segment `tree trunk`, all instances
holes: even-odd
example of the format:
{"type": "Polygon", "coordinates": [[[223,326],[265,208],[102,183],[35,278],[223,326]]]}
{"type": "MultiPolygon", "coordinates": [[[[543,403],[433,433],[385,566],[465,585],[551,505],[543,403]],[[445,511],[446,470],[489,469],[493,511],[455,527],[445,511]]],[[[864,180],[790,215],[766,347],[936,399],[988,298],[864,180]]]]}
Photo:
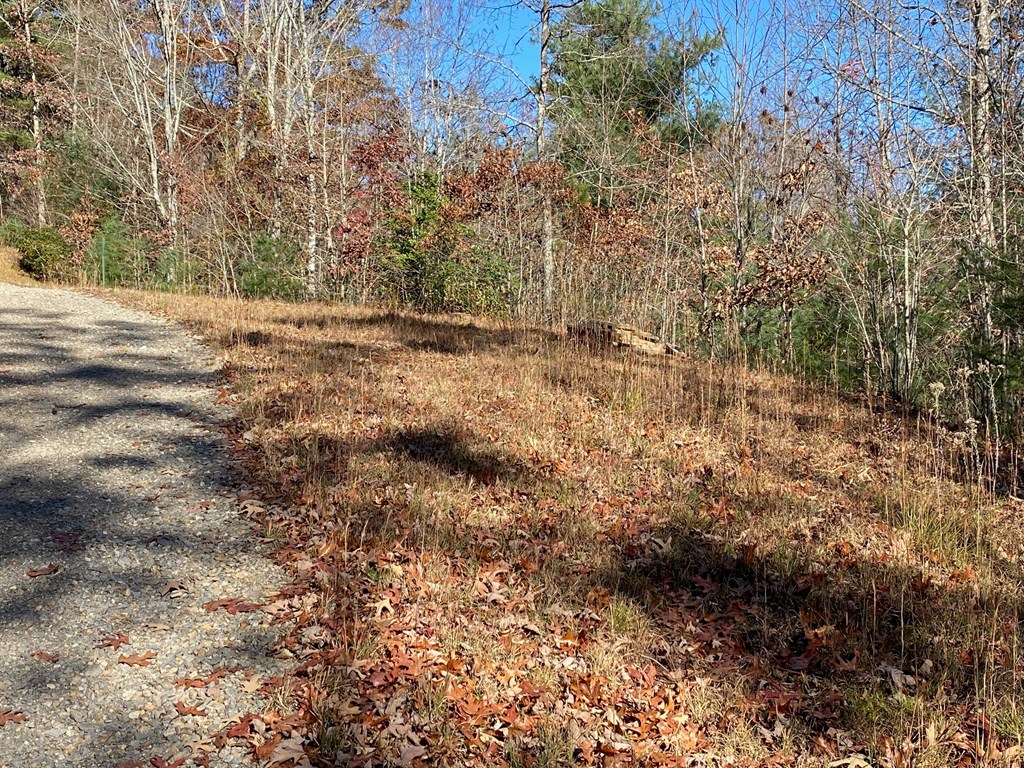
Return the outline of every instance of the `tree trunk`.
{"type": "MultiPolygon", "coordinates": [[[[554,322],[555,306],[554,284],[555,280],[554,234],[553,209],[550,186],[545,179],[542,195],[542,259],[543,281],[543,310],[545,318],[548,322],[554,322]]],[[[541,12],[540,59],[540,77],[537,110],[536,145],[538,162],[547,162],[546,116],[550,70],[549,59],[549,49],[551,14],[550,0],[543,0],[541,12]]]]}
{"type": "Polygon", "coordinates": [[[40,97],[38,76],[34,52],[33,37],[30,23],[31,19],[31,13],[27,7],[23,7],[23,31],[29,61],[30,73],[32,109],[32,130],[34,154],[33,160],[34,168],[34,178],[36,190],[36,211],[37,225],[42,227],[47,225],[47,205],[44,178],[44,162],[42,121],[41,117],[42,101],[40,97]]]}
{"type": "Polygon", "coordinates": [[[973,102],[971,133],[972,168],[975,178],[974,238],[981,270],[980,308],[983,337],[986,343],[992,342],[993,334],[992,305],[993,300],[992,287],[989,273],[992,257],[997,245],[995,226],[995,202],[993,192],[993,153],[992,130],[993,97],[990,76],[993,30],[993,14],[989,0],[975,0],[972,10],[975,39],[975,50],[972,63],[972,80],[973,102]]]}
{"type": "MultiPolygon", "coordinates": [[[[975,43],[972,67],[971,156],[975,185],[974,237],[979,269],[980,329],[986,350],[991,349],[994,341],[993,305],[994,301],[991,267],[997,245],[993,175],[993,99],[991,75],[994,16],[989,0],[975,0],[971,9],[975,43]]],[[[1000,439],[1000,416],[994,369],[986,365],[984,379],[986,404],[989,417],[989,433],[998,446],[1000,439]]]]}

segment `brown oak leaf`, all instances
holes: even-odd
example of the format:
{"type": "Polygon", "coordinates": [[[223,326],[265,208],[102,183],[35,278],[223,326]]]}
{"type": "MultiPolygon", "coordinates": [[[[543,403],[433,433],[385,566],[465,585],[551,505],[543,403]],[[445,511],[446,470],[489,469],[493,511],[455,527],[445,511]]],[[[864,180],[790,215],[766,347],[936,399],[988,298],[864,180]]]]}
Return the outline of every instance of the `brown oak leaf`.
{"type": "Polygon", "coordinates": [[[204,680],[204,684],[208,685],[217,681],[233,672],[238,671],[237,668],[233,668],[219,667],[211,672],[204,680]]]}
{"type": "Polygon", "coordinates": [[[178,687],[186,689],[193,688],[204,688],[207,684],[204,679],[194,678],[177,678],[174,682],[174,687],[178,687]]]}
{"type": "Polygon", "coordinates": [[[190,716],[203,717],[207,715],[206,711],[202,710],[195,706],[188,705],[180,701],[178,702],[174,702],[174,706],[179,716],[190,716]]]}
{"type": "MultiPolygon", "coordinates": [[[[292,734],[289,738],[281,740],[266,757],[270,766],[275,766],[286,763],[290,765],[310,765],[303,746],[305,740],[298,734],[292,734]]],[[[412,764],[404,762],[400,765],[408,765],[412,764]]]]}
{"type": "Polygon", "coordinates": [[[57,663],[59,660],[59,656],[41,650],[33,653],[30,655],[34,658],[52,663],[57,663]]]}
{"type": "Polygon", "coordinates": [[[151,651],[144,652],[146,653],[134,655],[121,655],[118,660],[118,663],[130,666],[135,666],[144,667],[149,666],[156,657],[156,653],[151,651]]]}
{"type": "Polygon", "coordinates": [[[58,570],[58,566],[53,563],[48,564],[48,565],[27,571],[26,575],[31,578],[35,578],[55,574],[58,570]]]}
{"type": "Polygon", "coordinates": [[[25,722],[26,718],[24,714],[21,712],[8,709],[0,709],[0,728],[8,723],[20,723],[25,722]]]}
{"type": "Polygon", "coordinates": [[[244,602],[240,597],[226,599],[214,600],[205,603],[203,606],[207,612],[213,612],[222,608],[230,615],[234,615],[259,610],[262,606],[257,604],[244,602]]]}
{"type": "Polygon", "coordinates": [[[256,715],[251,713],[247,713],[236,723],[227,728],[224,733],[227,738],[232,739],[249,739],[253,721],[257,719],[256,715]]]}
{"type": "Polygon", "coordinates": [[[274,752],[283,739],[282,734],[274,733],[271,738],[261,744],[255,746],[254,751],[255,756],[260,760],[267,760],[274,752]]]}
{"type": "Polygon", "coordinates": [[[95,647],[99,648],[108,647],[117,650],[123,645],[129,644],[129,639],[127,635],[123,633],[119,633],[115,635],[103,638],[95,647]]]}

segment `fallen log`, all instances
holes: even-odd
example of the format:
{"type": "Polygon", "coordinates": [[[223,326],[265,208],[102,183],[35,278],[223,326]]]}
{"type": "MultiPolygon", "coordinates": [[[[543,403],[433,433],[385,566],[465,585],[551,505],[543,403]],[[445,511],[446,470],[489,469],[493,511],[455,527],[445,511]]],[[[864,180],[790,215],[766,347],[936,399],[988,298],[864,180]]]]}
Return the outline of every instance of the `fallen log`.
{"type": "Polygon", "coordinates": [[[567,329],[570,337],[592,346],[602,346],[623,349],[631,349],[645,354],[656,355],[677,355],[682,354],[679,349],[636,327],[628,325],[596,320],[588,320],[569,325],[567,329]]]}

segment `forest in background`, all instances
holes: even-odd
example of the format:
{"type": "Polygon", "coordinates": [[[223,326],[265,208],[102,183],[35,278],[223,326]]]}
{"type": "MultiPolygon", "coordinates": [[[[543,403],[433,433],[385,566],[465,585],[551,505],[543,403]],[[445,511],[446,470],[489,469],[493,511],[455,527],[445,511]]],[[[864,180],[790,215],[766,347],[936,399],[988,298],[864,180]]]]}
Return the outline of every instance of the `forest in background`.
{"type": "Polygon", "coordinates": [[[1010,461],[1024,421],[1024,258],[1019,237],[1024,214],[1024,10],[1014,0],[965,0],[897,6],[884,0],[742,0],[728,7],[639,0],[522,0],[534,17],[539,76],[526,80],[495,42],[504,12],[486,0],[251,0],[49,0],[0,3],[0,240],[20,251],[22,267],[39,278],[76,283],[478,313],[557,325],[592,316],[639,325],[697,357],[764,361],[932,415],[981,473],[995,480],[1010,461]]]}

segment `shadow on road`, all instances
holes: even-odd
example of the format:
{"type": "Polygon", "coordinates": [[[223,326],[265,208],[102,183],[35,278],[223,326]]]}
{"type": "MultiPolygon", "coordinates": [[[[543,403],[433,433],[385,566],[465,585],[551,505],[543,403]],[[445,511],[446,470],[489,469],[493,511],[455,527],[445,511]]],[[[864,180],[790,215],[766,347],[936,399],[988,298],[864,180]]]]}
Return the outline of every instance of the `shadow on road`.
{"type": "Polygon", "coordinates": [[[205,600],[245,595],[256,600],[272,592],[279,577],[259,556],[233,504],[235,491],[222,438],[226,413],[212,404],[213,371],[197,359],[203,352],[178,330],[156,320],[120,318],[128,312],[105,302],[64,292],[0,287],[0,509],[0,708],[23,712],[27,722],[0,727],[0,765],[64,765],[99,766],[189,753],[186,743],[214,730],[215,722],[184,726],[170,705],[186,693],[172,689],[175,676],[203,675],[223,665],[268,671],[267,653],[274,638],[264,618],[208,614],[199,607],[205,600]],[[155,652],[152,663],[136,667],[118,663],[119,656],[155,652]],[[97,647],[103,638],[124,632],[131,640],[123,648],[97,647]],[[55,663],[31,655],[39,651],[59,657],[55,663]],[[53,564],[56,573],[29,576],[53,564]]]}

